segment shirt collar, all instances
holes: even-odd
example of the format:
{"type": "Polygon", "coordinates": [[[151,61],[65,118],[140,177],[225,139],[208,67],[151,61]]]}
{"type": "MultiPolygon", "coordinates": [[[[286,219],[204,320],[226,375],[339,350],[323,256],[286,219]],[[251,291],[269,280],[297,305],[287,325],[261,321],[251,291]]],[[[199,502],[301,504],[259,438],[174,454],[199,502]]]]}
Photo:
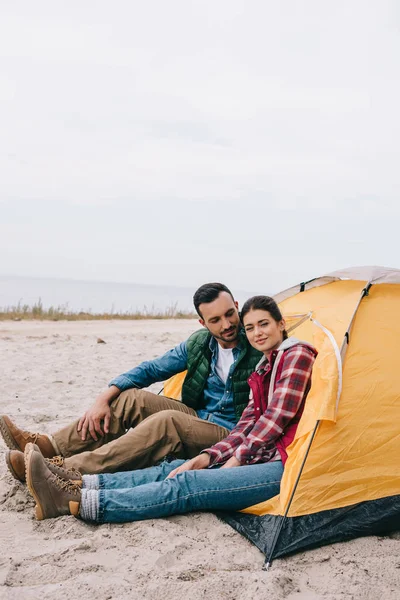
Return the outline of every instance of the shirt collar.
{"type": "MultiPolygon", "coordinates": [[[[211,336],[209,344],[209,347],[213,355],[215,355],[218,349],[218,343],[216,339],[212,336],[211,336]]],[[[232,350],[234,355],[238,354],[242,351],[243,347],[243,341],[241,336],[239,335],[237,347],[236,345],[232,350]]]]}

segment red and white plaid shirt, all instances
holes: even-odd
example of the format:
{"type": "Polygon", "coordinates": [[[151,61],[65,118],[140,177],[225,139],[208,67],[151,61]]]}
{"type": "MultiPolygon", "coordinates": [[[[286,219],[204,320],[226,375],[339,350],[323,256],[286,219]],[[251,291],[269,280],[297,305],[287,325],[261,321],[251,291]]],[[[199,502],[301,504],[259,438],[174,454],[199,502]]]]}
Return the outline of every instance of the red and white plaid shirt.
{"type": "MultiPolygon", "coordinates": [[[[276,448],[276,441],[282,434],[301,407],[311,376],[313,366],[317,352],[310,346],[300,343],[291,347],[284,352],[281,374],[275,385],[274,391],[265,411],[257,421],[254,409],[254,403],[251,393],[249,403],[243,413],[241,418],[235,427],[225,439],[204,451],[211,456],[210,466],[224,463],[233,455],[242,465],[279,460],[280,456],[276,448]]],[[[271,373],[277,353],[275,350],[271,355],[271,362],[266,358],[258,365],[257,373],[271,373]]]]}

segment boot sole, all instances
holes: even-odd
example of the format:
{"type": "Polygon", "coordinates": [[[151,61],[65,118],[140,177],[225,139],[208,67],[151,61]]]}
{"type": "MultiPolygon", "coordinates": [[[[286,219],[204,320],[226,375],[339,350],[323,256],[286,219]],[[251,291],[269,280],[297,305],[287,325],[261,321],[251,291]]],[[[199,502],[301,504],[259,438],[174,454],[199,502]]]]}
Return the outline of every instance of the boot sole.
{"type": "Polygon", "coordinates": [[[22,483],[25,483],[25,479],[23,479],[17,474],[12,465],[10,458],[10,454],[11,450],[8,450],[6,453],[6,463],[10,472],[15,479],[22,483]]]}
{"type": "Polygon", "coordinates": [[[17,444],[14,439],[3,417],[0,417],[0,432],[2,436],[5,443],[10,450],[17,450],[21,451],[21,449],[17,444]]]}
{"type": "Polygon", "coordinates": [[[25,457],[25,473],[27,486],[36,503],[35,510],[35,516],[37,520],[44,520],[44,517],[40,502],[33,485],[31,477],[31,471],[30,464],[32,456],[35,451],[32,445],[28,444],[26,448],[24,453],[25,457]]]}

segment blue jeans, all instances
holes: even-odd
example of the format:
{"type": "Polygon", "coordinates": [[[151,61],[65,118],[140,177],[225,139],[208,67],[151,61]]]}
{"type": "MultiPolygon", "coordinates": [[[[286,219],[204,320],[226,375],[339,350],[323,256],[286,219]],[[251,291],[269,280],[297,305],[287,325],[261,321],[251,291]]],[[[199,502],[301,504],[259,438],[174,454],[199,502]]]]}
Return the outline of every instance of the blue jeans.
{"type": "MultiPolygon", "coordinates": [[[[280,461],[220,469],[209,469],[186,471],[170,479],[164,479],[171,471],[186,461],[176,460],[162,465],[139,470],[94,476],[98,490],[87,490],[87,494],[95,495],[96,515],[93,519],[97,522],[126,522],[163,517],[201,510],[238,510],[266,500],[278,494],[280,490],[280,482],[283,472],[283,467],[280,461]]],[[[82,502],[90,502],[83,489],[82,502]]],[[[84,475],[82,484],[85,488],[85,479],[84,475]]]]}

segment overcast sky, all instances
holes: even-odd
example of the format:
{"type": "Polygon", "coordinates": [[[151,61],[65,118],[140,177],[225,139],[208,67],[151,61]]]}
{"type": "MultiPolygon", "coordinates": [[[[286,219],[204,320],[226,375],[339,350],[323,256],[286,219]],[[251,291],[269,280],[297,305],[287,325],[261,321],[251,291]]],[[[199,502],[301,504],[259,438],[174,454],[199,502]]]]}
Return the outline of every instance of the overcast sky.
{"type": "Polygon", "coordinates": [[[371,264],[399,267],[400,207],[400,118],[400,3],[395,0],[195,0],[130,0],[0,1],[0,274],[8,274],[194,286],[210,280],[222,280],[233,288],[274,292],[303,280],[345,266],[371,264]]]}

